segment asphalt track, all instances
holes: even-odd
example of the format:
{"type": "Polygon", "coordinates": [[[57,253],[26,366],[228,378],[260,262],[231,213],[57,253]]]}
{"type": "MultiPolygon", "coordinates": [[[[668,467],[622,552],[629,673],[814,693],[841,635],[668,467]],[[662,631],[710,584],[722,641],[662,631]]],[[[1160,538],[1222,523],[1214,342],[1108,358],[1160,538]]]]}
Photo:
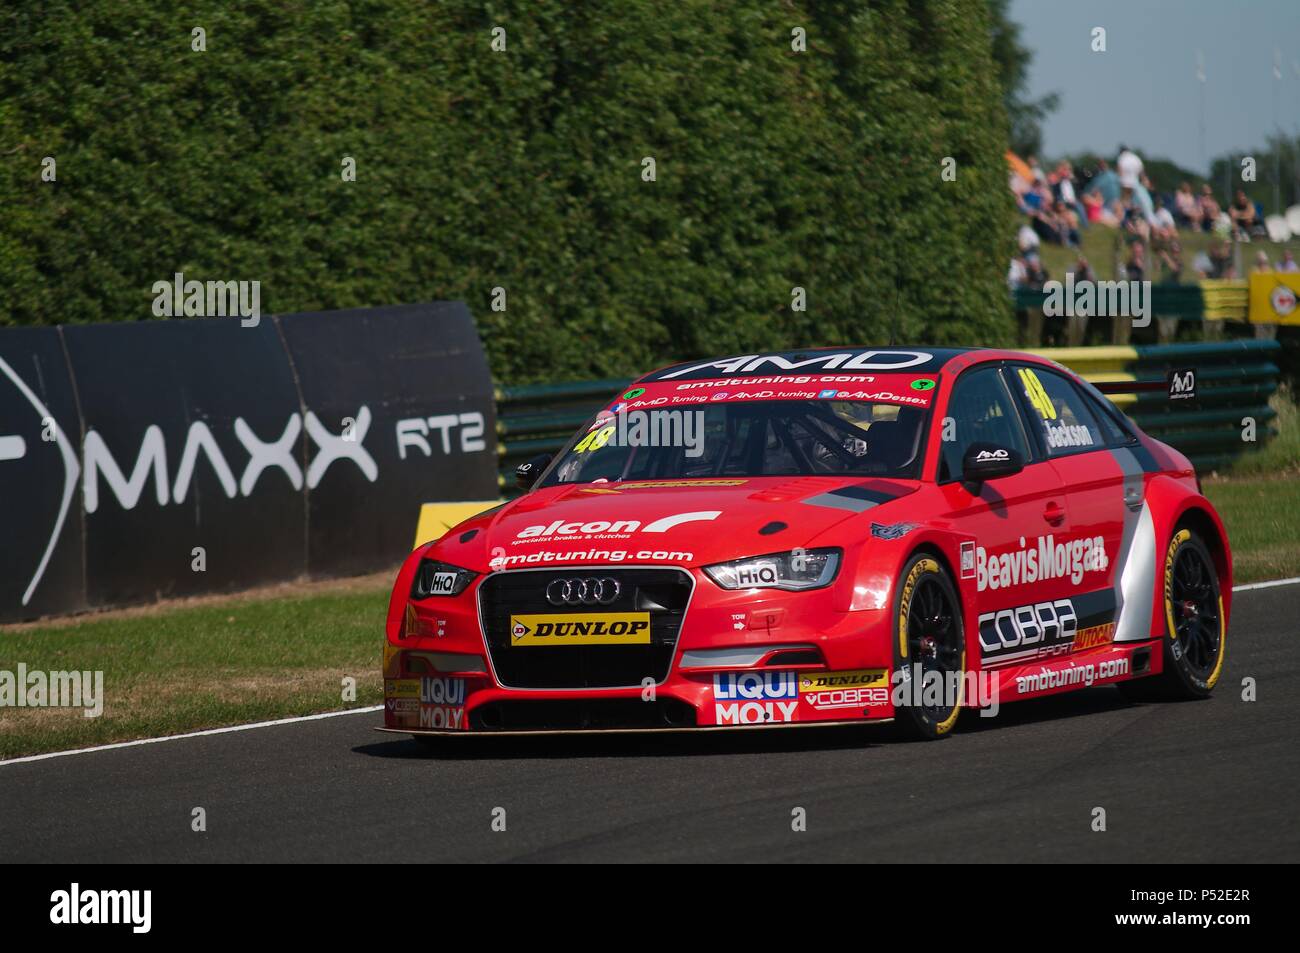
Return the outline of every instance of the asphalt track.
{"type": "Polygon", "coordinates": [[[933,744],[891,743],[876,729],[780,729],[698,735],[454,739],[435,757],[405,738],[372,732],[381,715],[369,713],[0,766],[0,862],[184,862],[763,861],[1094,861],[1201,862],[1300,861],[1300,829],[1291,803],[1300,785],[1300,585],[1236,593],[1225,680],[1210,701],[1129,706],[1112,687],[1005,707],[997,720],[967,717],[952,738],[933,744]],[[207,832],[191,831],[191,810],[206,809],[207,832]],[[1256,678],[1258,701],[1242,701],[1241,682],[1256,678]],[[791,831],[792,810],[806,809],[806,832],[791,831]],[[1091,830],[1095,807],[1106,809],[1106,832],[1091,830]],[[505,832],[492,831],[493,809],[505,808],[505,832]]]}

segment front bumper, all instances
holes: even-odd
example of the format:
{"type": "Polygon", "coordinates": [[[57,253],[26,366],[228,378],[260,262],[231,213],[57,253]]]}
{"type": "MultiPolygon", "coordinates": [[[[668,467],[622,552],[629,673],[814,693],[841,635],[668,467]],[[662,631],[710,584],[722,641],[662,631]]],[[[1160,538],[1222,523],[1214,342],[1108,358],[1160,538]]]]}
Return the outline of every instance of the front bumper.
{"type": "Polygon", "coordinates": [[[551,577],[536,570],[507,570],[482,579],[460,596],[408,602],[401,630],[385,649],[385,729],[413,734],[679,730],[889,721],[894,715],[888,686],[892,660],[888,611],[837,609],[831,591],[722,590],[696,571],[658,567],[568,567],[564,573],[615,574],[631,582],[625,611],[651,604],[652,639],[642,656],[623,650],[620,662],[607,664],[600,653],[613,653],[613,646],[521,648],[500,637],[512,611],[527,615],[540,610],[527,585],[542,590],[551,577]],[[649,568],[660,574],[678,573],[690,592],[676,602],[666,597],[649,568]],[[485,593],[508,592],[511,603],[504,609],[480,598],[485,593]],[[535,669],[517,663],[526,651],[539,660],[535,669]]]}

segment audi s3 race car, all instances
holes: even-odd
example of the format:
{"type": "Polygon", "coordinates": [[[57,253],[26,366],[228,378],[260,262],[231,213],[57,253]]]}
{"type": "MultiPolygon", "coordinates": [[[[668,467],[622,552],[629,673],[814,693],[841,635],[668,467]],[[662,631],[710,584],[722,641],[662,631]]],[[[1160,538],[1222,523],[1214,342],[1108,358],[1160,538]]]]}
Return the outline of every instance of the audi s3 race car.
{"type": "Polygon", "coordinates": [[[519,467],[524,495],[475,517],[409,555],[395,582],[386,624],[384,730],[427,736],[540,730],[665,729],[892,722],[911,736],[934,740],[950,733],[964,708],[996,711],[1000,704],[1112,683],[1135,699],[1208,696],[1223,672],[1233,563],[1224,527],[1184,455],[1144,434],[1097,389],[1051,360],[1001,349],[845,348],[737,356],[663,367],[618,393],[555,454],[519,467]]]}

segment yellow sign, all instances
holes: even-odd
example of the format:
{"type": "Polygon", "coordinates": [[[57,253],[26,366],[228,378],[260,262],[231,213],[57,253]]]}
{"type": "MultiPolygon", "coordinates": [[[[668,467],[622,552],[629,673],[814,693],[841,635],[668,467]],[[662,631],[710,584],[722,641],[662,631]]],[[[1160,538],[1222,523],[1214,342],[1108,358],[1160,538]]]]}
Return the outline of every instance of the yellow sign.
{"type": "Polygon", "coordinates": [[[1249,319],[1250,323],[1300,325],[1300,308],[1297,303],[1300,298],[1300,273],[1261,272],[1251,274],[1249,280],[1249,319]]]}
{"type": "Polygon", "coordinates": [[[417,548],[423,544],[437,540],[458,524],[494,506],[498,505],[500,501],[484,501],[445,503],[426,503],[421,506],[413,548],[417,548]]]}
{"type": "Polygon", "coordinates": [[[420,681],[416,679],[387,679],[385,683],[385,698],[419,698],[420,692],[420,681]]]}
{"type": "Polygon", "coordinates": [[[883,686],[886,682],[886,669],[876,670],[854,670],[834,672],[807,672],[799,674],[799,686],[801,693],[817,692],[838,689],[883,686]]]}
{"type": "Polygon", "coordinates": [[[510,616],[511,645],[519,646],[607,645],[649,644],[651,640],[650,617],[648,612],[632,613],[536,614],[510,616]]]}

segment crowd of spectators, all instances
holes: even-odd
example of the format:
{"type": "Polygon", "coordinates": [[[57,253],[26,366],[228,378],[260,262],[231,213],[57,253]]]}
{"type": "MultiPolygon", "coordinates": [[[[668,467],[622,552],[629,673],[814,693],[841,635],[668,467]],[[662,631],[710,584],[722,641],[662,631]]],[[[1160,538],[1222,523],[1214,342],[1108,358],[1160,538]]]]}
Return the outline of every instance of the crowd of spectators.
{"type": "MultiPolygon", "coordinates": [[[[1094,167],[1079,171],[1068,161],[1062,161],[1046,172],[1034,156],[1022,163],[1013,159],[1010,186],[1022,218],[1008,280],[1012,288],[1040,288],[1049,278],[1039,254],[1043,242],[1078,249],[1082,230],[1098,226],[1117,230],[1124,243],[1124,253],[1117,256],[1122,279],[1137,280],[1158,276],[1161,281],[1180,282],[1185,271],[1180,231],[1202,232],[1216,235],[1207,252],[1198,253],[1190,265],[1196,279],[1237,277],[1230,241],[1246,242],[1266,234],[1262,209],[1240,189],[1225,210],[1206,183],[1197,192],[1189,182],[1181,182],[1173,193],[1161,193],[1153,184],[1138,153],[1121,144],[1113,167],[1105,160],[1098,160],[1094,167]]],[[[1288,251],[1274,269],[1263,251],[1256,256],[1255,270],[1295,271],[1295,264],[1288,251]]],[[[1076,281],[1094,273],[1081,253],[1072,267],[1076,281]]]]}

